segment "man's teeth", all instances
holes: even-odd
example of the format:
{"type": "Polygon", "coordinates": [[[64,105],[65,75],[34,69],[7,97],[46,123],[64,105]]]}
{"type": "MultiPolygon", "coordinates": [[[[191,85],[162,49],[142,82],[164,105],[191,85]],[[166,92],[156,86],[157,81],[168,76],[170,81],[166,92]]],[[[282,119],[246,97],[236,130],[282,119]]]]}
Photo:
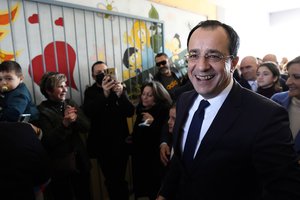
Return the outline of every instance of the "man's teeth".
{"type": "Polygon", "coordinates": [[[213,76],[211,75],[202,76],[200,75],[196,75],[196,78],[202,80],[209,80],[213,78],[213,76]]]}

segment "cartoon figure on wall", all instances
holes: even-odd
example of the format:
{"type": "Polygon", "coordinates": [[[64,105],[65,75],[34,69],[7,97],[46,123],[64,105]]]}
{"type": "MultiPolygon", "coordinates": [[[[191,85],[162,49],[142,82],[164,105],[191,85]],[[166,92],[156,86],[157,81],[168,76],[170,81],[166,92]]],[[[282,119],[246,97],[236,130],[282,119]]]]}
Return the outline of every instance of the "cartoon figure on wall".
{"type": "MultiPolygon", "coordinates": [[[[169,42],[167,39],[165,42],[165,48],[163,48],[162,43],[162,35],[161,26],[156,24],[157,23],[153,23],[153,25],[149,28],[155,32],[156,33],[151,36],[151,45],[154,50],[155,53],[159,53],[164,51],[168,56],[169,58],[170,63],[173,63],[179,71],[180,70],[182,74],[186,74],[187,72],[185,57],[187,51],[186,49],[182,49],[180,37],[180,34],[176,33],[174,35],[169,42]]],[[[159,20],[159,13],[155,7],[151,4],[151,8],[149,11],[148,15],[150,18],[159,20]]]]}
{"type": "Polygon", "coordinates": [[[123,60],[122,58],[123,63],[126,68],[124,69],[123,67],[123,80],[126,80],[130,78],[134,77],[142,72],[142,63],[141,54],[140,54],[138,49],[133,47],[128,47],[124,53],[123,58],[123,60]]]}
{"type": "Polygon", "coordinates": [[[180,35],[176,33],[175,33],[174,37],[169,41],[166,41],[166,53],[169,57],[170,58],[170,62],[174,64],[178,70],[180,70],[182,74],[186,74],[187,72],[186,62],[185,55],[187,54],[187,50],[185,49],[181,49],[181,44],[180,35]]]}
{"type": "Polygon", "coordinates": [[[150,32],[147,27],[146,23],[144,21],[136,20],[135,20],[133,24],[132,28],[130,32],[130,36],[125,33],[124,34],[124,41],[125,45],[128,42],[131,47],[134,47],[138,49],[141,53],[142,62],[142,66],[143,70],[145,70],[153,66],[154,60],[154,53],[152,47],[151,49],[150,40],[150,32]]]}

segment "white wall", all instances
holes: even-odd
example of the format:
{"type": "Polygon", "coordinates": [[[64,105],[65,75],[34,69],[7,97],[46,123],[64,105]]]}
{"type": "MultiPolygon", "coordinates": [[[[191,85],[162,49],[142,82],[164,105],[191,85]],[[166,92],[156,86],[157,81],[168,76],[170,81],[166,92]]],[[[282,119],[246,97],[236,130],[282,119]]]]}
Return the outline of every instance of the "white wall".
{"type": "MultiPolygon", "coordinates": [[[[285,56],[290,60],[300,55],[300,36],[299,38],[300,32],[299,24],[300,18],[300,9],[280,11],[270,11],[271,9],[280,9],[280,5],[275,6],[275,5],[260,4],[261,1],[234,1],[232,4],[224,3],[218,6],[218,19],[232,26],[238,33],[241,39],[240,54],[240,59],[248,55],[252,55],[258,57],[263,57],[265,54],[270,53],[277,55],[278,60],[280,63],[281,58],[285,56]]],[[[274,0],[273,4],[277,4],[278,2],[274,0]]]]}

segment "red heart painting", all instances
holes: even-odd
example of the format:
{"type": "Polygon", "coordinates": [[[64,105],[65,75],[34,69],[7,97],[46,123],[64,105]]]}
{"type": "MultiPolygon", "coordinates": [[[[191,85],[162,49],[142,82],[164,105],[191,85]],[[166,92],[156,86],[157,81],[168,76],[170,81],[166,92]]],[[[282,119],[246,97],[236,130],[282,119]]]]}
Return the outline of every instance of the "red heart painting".
{"type": "Polygon", "coordinates": [[[55,19],[55,24],[58,26],[63,26],[63,18],[61,17],[59,18],[56,20],[55,19]]]}
{"type": "Polygon", "coordinates": [[[38,14],[33,14],[32,16],[28,17],[29,24],[30,23],[32,24],[39,23],[39,19],[38,14]]]}
{"type": "MultiPolygon", "coordinates": [[[[73,48],[69,44],[62,41],[57,41],[50,43],[46,46],[44,50],[43,55],[39,55],[32,59],[32,70],[33,76],[31,75],[30,65],[28,69],[30,76],[34,78],[33,79],[36,84],[40,84],[39,83],[44,73],[43,56],[44,54],[45,64],[45,68],[47,72],[50,71],[57,71],[66,75],[67,78],[69,78],[68,74],[70,74],[70,83],[72,88],[76,90],[77,90],[77,87],[74,80],[73,74],[75,66],[76,58],[76,54],[73,48]],[[56,58],[57,56],[57,62],[56,60],[55,56],[56,58]]],[[[69,81],[66,83],[69,85],[68,83],[69,81]]]]}

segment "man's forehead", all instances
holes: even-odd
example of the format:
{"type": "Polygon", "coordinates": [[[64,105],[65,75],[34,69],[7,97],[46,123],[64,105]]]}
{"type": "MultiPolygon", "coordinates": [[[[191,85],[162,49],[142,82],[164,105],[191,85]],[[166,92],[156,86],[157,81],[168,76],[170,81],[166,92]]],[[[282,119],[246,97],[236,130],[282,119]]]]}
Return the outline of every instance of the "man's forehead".
{"type": "Polygon", "coordinates": [[[229,39],[227,34],[225,30],[221,27],[219,27],[212,29],[204,28],[200,28],[194,31],[192,35],[191,36],[188,46],[189,52],[193,49],[197,49],[197,48],[202,51],[212,51],[221,52],[225,53],[224,50],[229,50],[229,39]]]}

